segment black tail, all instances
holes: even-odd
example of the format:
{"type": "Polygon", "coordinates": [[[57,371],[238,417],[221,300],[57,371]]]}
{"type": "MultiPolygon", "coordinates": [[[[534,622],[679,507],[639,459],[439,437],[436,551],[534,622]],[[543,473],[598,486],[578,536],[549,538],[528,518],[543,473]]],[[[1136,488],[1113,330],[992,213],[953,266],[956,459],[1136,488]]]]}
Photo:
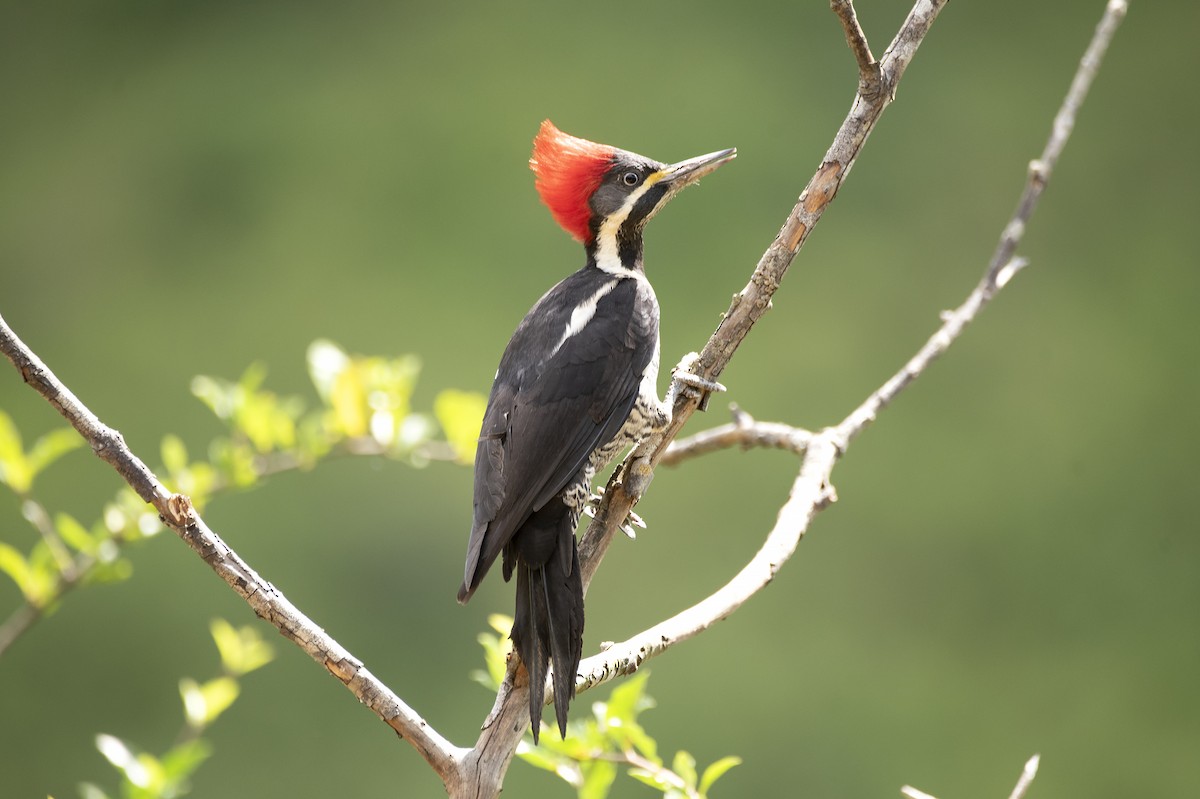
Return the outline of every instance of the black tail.
{"type": "Polygon", "coordinates": [[[553,663],[555,710],[560,733],[565,737],[569,704],[575,693],[575,680],[581,656],[584,618],[582,585],[576,544],[568,511],[565,518],[546,519],[541,511],[534,515],[514,539],[518,555],[515,616],[511,637],[529,676],[529,712],[535,744],[538,740],[548,664],[553,663]],[[528,546],[529,554],[539,554],[551,548],[548,559],[522,557],[523,537],[529,544],[540,543],[540,547],[528,546]],[[542,566],[530,566],[528,562],[542,560],[542,566]],[[553,541],[553,548],[545,546],[547,538],[553,541]],[[539,522],[554,521],[544,528],[539,522]]]}

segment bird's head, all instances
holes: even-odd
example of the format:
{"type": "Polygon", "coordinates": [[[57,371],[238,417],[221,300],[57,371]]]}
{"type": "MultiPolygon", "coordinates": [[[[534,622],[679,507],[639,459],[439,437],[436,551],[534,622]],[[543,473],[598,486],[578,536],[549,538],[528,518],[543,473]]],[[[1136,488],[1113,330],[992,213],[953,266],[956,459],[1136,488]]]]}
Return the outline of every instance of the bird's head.
{"type": "Polygon", "coordinates": [[[606,233],[616,237],[623,228],[640,234],[642,226],[676,194],[736,156],[736,149],[727,149],[672,164],[665,164],[628,151],[582,139],[562,132],[546,119],[535,138],[530,166],[536,176],[536,189],[558,223],[571,236],[588,246],[606,233]]]}

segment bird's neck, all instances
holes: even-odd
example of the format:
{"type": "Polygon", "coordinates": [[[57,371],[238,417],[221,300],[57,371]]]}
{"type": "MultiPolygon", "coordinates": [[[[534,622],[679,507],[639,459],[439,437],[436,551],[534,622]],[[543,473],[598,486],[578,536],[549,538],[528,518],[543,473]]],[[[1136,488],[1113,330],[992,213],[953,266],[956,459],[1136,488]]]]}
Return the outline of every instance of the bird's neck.
{"type": "Polygon", "coordinates": [[[633,229],[628,225],[613,226],[601,225],[592,242],[587,246],[588,264],[612,274],[644,274],[643,253],[643,241],[640,229],[633,229]]]}

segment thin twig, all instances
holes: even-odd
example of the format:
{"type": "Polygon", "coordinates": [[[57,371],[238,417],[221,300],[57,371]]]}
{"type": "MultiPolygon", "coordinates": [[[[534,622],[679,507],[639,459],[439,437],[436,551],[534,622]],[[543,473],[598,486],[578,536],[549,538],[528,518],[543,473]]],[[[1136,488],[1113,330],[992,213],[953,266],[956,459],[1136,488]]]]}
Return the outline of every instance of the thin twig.
{"type": "Polygon", "coordinates": [[[673,441],[660,460],[661,465],[674,466],[688,459],[723,449],[739,446],[744,449],[757,448],[783,449],[798,454],[803,454],[814,433],[810,431],[782,423],[757,421],[748,414],[734,406],[734,422],[702,431],[687,438],[673,441]]]}
{"type": "Polygon", "coordinates": [[[991,293],[1004,285],[1020,267],[1008,268],[1014,261],[1014,253],[1024,233],[1026,226],[1072,132],[1079,109],[1098,71],[1102,59],[1127,11],[1127,0],[1109,0],[1104,14],[1083,57],[1066,96],[1054,119],[1050,136],[1040,158],[1031,162],[1026,186],[1013,217],[1001,237],[982,283],[991,293]]]}
{"type": "Polygon", "coordinates": [[[937,798],[912,786],[905,785],[900,790],[901,795],[909,799],[935,799],[937,798]]]}
{"type": "MultiPolygon", "coordinates": [[[[1008,799],[1023,799],[1024,796],[1036,775],[1040,759],[1040,755],[1035,755],[1026,762],[1021,775],[1008,799]]],[[[905,785],[900,790],[901,795],[909,799],[937,799],[933,796],[910,785],[905,785]]]]}
{"type": "Polygon", "coordinates": [[[45,507],[26,492],[18,494],[21,504],[22,514],[38,532],[55,562],[59,571],[63,572],[73,569],[74,563],[70,549],[62,539],[45,507]]]}
{"type": "Polygon", "coordinates": [[[860,81],[867,83],[879,79],[879,65],[872,54],[864,32],[859,22],[851,0],[830,0],[830,7],[837,16],[842,25],[848,45],[854,55],[859,68],[860,76],[860,81]]]}
{"type": "Polygon", "coordinates": [[[1081,61],[1067,94],[1054,119],[1049,137],[1040,157],[1030,163],[1026,182],[1014,213],[1003,229],[995,251],[978,285],[958,308],[942,314],[943,324],[905,365],[837,426],[838,444],[842,450],[918,376],[958,338],[965,328],[1027,262],[1015,253],[1034,211],[1073,129],[1077,113],[1096,75],[1103,57],[1127,9],[1126,0],[1110,0],[1081,61]]]}
{"type": "Polygon", "coordinates": [[[13,643],[43,617],[43,612],[41,608],[26,600],[11,613],[0,626],[0,655],[4,654],[13,643]]]}
{"type": "Polygon", "coordinates": [[[1022,773],[1009,798],[1010,799],[1023,799],[1029,787],[1036,776],[1040,762],[1040,755],[1036,754],[1026,762],[1023,768],[1022,773]]]}
{"type": "Polygon", "coordinates": [[[839,454],[827,435],[818,435],[809,444],[802,465],[786,502],[780,510],[775,525],[754,557],[733,579],[699,603],[660,623],[581,662],[576,690],[583,691],[618,677],[634,673],[647,659],[657,655],[674,645],[693,637],[728,616],[773,580],[777,572],[789,559],[816,514],[837,498],[827,479],[839,454]]]}
{"type": "Polygon", "coordinates": [[[436,732],[421,717],[372,674],[359,661],[286,599],[274,586],[264,580],[210,529],[183,495],[170,493],[137,456],[128,449],[120,433],[104,425],[46,366],[0,317],[0,348],[30,386],[54,406],[89,443],[96,454],[115,468],[137,493],[157,510],[164,523],[178,534],[253,610],[325,667],[363,703],[421,753],[424,758],[443,777],[453,770],[462,752],[436,732]]]}

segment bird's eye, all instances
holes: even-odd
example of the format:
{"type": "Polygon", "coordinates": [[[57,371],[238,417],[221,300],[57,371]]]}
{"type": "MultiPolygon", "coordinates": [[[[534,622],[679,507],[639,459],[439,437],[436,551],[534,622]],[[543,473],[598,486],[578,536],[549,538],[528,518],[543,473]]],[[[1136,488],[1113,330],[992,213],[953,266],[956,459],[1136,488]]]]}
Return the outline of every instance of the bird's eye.
{"type": "Polygon", "coordinates": [[[641,179],[641,176],[635,171],[625,172],[622,178],[623,183],[628,186],[636,186],[641,179]]]}

